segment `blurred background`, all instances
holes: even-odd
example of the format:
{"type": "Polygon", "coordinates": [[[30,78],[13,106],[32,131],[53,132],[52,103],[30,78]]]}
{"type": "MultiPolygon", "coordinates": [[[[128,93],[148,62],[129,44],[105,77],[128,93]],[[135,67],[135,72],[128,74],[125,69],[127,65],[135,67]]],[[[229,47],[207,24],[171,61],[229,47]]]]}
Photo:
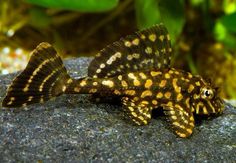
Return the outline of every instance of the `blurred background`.
{"type": "Polygon", "coordinates": [[[41,42],[45,41],[53,44],[63,58],[87,56],[94,56],[100,49],[126,35],[161,22],[165,24],[169,31],[174,49],[172,66],[190,71],[194,74],[199,74],[214,81],[215,85],[220,86],[222,95],[225,99],[236,99],[236,0],[180,0],[176,1],[170,0],[16,0],[0,0],[0,74],[6,74],[20,70],[25,67],[29,58],[29,53],[33,49],[41,42]]]}

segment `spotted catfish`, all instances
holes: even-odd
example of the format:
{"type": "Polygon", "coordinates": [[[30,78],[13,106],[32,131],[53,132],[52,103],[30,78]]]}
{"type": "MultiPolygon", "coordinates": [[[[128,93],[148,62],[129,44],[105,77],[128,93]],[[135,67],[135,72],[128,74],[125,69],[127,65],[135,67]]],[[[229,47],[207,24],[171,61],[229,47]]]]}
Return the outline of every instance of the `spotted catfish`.
{"type": "Polygon", "coordinates": [[[3,107],[20,107],[35,103],[43,102],[62,94],[95,94],[101,96],[117,97],[121,99],[125,113],[136,125],[145,125],[149,123],[151,119],[152,109],[163,108],[176,134],[181,137],[187,137],[192,134],[194,126],[194,114],[207,115],[216,115],[222,113],[224,107],[223,100],[219,97],[217,89],[208,82],[199,76],[194,76],[190,73],[170,67],[171,53],[172,52],[169,35],[166,28],[161,24],[133,34],[119,40],[101,50],[90,64],[88,70],[88,76],[80,79],[72,79],[68,74],[66,69],[57,53],[51,45],[47,43],[42,43],[33,51],[29,62],[25,70],[18,76],[13,81],[8,90],[7,94],[2,103],[3,107]]]}

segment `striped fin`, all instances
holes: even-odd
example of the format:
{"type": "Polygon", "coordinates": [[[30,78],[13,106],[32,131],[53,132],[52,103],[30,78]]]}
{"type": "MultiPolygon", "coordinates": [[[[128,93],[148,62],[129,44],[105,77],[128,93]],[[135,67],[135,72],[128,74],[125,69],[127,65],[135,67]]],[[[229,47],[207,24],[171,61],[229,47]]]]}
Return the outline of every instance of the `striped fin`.
{"type": "Polygon", "coordinates": [[[65,68],[61,59],[57,54],[54,48],[49,44],[44,42],[44,43],[39,44],[36,48],[32,53],[31,57],[27,66],[24,71],[15,78],[8,89],[7,94],[3,101],[2,106],[5,107],[17,107],[26,106],[30,104],[47,101],[51,98],[62,94],[65,88],[67,81],[71,80],[65,68]]]}
{"type": "Polygon", "coordinates": [[[172,129],[173,128],[175,133],[180,137],[184,138],[188,137],[192,134],[194,126],[194,118],[192,113],[191,112],[187,112],[185,109],[178,105],[171,107],[164,107],[164,111],[172,125],[172,129]]]}
{"type": "Polygon", "coordinates": [[[172,49],[171,48],[170,40],[168,32],[164,25],[160,24],[161,25],[156,25],[145,30],[140,31],[121,39],[108,46],[102,50],[97,55],[90,64],[88,70],[88,76],[95,78],[97,77],[102,78],[111,77],[129,72],[135,72],[141,70],[147,70],[155,68],[161,69],[170,67],[171,53],[172,49]]]}
{"type": "Polygon", "coordinates": [[[150,122],[151,118],[151,113],[153,108],[146,103],[142,101],[136,101],[131,98],[127,97],[123,97],[122,100],[123,108],[126,114],[135,124],[140,125],[146,125],[150,122]]]}

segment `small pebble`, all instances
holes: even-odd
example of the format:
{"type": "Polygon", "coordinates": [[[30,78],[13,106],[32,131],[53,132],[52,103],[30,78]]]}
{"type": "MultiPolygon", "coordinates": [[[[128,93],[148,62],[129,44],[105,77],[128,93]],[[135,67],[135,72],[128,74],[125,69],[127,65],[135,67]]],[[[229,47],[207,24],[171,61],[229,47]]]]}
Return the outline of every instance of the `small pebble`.
{"type": "Polygon", "coordinates": [[[0,75],[3,74],[5,75],[6,74],[12,73],[23,69],[25,68],[29,59],[29,53],[21,48],[13,49],[7,46],[0,48],[0,75]]]}

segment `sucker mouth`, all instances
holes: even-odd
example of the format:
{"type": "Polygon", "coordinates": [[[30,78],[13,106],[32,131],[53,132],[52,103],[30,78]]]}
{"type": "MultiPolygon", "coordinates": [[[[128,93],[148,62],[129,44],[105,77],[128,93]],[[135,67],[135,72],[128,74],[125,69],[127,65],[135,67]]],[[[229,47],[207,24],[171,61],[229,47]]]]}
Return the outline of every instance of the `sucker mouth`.
{"type": "Polygon", "coordinates": [[[226,102],[222,99],[220,98],[218,98],[217,101],[218,107],[220,108],[218,114],[222,114],[225,108],[226,107],[224,107],[226,102]]]}

